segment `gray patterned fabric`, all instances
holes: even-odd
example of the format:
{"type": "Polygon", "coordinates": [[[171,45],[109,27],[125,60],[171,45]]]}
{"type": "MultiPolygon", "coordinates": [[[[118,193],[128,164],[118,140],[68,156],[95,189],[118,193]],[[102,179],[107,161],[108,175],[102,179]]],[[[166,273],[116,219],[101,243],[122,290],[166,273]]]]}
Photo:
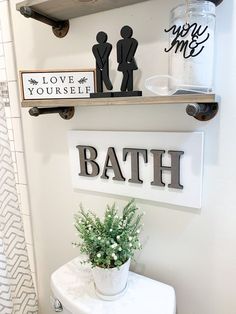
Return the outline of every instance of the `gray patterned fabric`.
{"type": "Polygon", "coordinates": [[[24,234],[23,226],[19,207],[12,161],[5,116],[5,110],[0,98],[0,314],[30,314],[37,313],[37,300],[31,274],[24,234]]]}

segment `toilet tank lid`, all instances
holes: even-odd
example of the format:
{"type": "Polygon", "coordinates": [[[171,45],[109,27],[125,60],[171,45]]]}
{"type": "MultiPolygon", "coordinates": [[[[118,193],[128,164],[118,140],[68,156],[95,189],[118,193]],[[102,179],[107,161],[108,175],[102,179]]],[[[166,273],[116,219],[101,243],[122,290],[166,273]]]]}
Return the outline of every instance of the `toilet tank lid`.
{"type": "Polygon", "coordinates": [[[145,313],[152,314],[156,314],[160,313],[165,314],[175,314],[176,302],[174,289],[170,286],[132,272],[129,272],[128,289],[125,295],[119,299],[111,302],[100,300],[95,293],[90,267],[87,265],[81,265],[81,258],[76,258],[55,271],[51,276],[51,289],[55,297],[62,303],[63,307],[74,314],[111,314],[109,313],[118,314],[132,314],[130,313],[141,314],[145,313]]]}

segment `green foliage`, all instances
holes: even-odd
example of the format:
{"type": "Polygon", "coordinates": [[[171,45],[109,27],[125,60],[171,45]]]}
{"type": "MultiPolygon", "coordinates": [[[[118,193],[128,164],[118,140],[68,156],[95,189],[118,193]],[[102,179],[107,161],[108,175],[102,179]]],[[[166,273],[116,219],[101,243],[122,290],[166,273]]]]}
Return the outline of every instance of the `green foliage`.
{"type": "Polygon", "coordinates": [[[142,249],[139,240],[139,235],[141,227],[141,221],[143,214],[137,214],[138,209],[133,199],[123,209],[121,216],[118,215],[118,211],[115,206],[115,204],[111,207],[107,206],[103,221],[92,212],[85,212],[81,205],[79,212],[75,216],[75,222],[74,224],[81,241],[78,243],[72,243],[76,246],[80,248],[80,253],[88,255],[88,260],[84,262],[91,262],[92,266],[96,266],[106,268],[118,267],[125,263],[128,259],[133,257],[135,250],[142,249]]]}

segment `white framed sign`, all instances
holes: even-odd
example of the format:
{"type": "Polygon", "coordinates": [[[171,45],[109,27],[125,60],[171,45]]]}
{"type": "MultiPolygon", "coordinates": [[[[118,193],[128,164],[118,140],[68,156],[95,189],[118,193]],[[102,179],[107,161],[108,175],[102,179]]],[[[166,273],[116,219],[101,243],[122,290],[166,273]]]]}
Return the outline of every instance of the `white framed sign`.
{"type": "Polygon", "coordinates": [[[22,91],[22,100],[31,100],[64,99],[71,99],[86,98],[90,97],[90,93],[94,93],[95,89],[95,73],[93,69],[89,70],[63,70],[55,71],[57,70],[49,71],[20,71],[20,76],[22,91]]]}
{"type": "Polygon", "coordinates": [[[181,133],[171,132],[140,132],[86,131],[75,131],[69,131],[68,137],[69,145],[69,152],[73,187],[79,189],[126,196],[131,197],[196,208],[200,208],[201,204],[203,165],[203,150],[204,136],[203,132],[186,132],[181,133]]]}

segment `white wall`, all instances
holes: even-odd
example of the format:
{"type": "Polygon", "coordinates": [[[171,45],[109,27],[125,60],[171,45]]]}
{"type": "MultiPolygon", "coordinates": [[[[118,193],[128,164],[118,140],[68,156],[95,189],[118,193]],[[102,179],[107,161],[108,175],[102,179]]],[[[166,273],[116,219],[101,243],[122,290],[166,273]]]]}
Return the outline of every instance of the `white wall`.
{"type": "MultiPolygon", "coordinates": [[[[38,279],[41,313],[49,314],[49,275],[60,265],[77,255],[77,251],[72,249],[71,244],[75,237],[72,225],[73,214],[81,201],[87,207],[102,211],[107,203],[112,203],[114,198],[108,195],[72,191],[67,146],[67,130],[73,129],[106,130],[204,131],[206,136],[203,197],[203,205],[200,211],[138,200],[138,205],[146,211],[144,233],[145,245],[137,260],[136,271],[174,286],[177,294],[178,314],[236,314],[235,288],[236,268],[236,238],[235,183],[236,169],[235,165],[236,153],[234,137],[236,130],[236,107],[234,101],[234,87],[236,79],[236,26],[236,15],[235,0],[225,0],[217,10],[216,55],[216,91],[222,98],[221,108],[217,118],[207,123],[203,123],[196,121],[185,114],[185,106],[177,105],[102,108],[77,108],[75,117],[69,121],[64,121],[56,115],[34,118],[29,116],[26,109],[22,110],[26,151],[27,166],[29,178],[38,279]]],[[[104,30],[108,32],[110,41],[115,44],[119,37],[119,30],[125,23],[134,27],[134,33],[140,44],[137,56],[140,72],[135,78],[141,88],[146,77],[167,71],[167,56],[163,52],[167,39],[162,29],[168,24],[169,9],[176,4],[175,0],[162,1],[154,0],[137,5],[72,20],[70,32],[65,39],[58,39],[53,36],[49,27],[32,20],[27,20],[14,11],[16,0],[11,1],[18,69],[39,69],[78,68],[93,67],[94,63],[91,50],[97,31],[104,30]]],[[[120,75],[115,72],[116,66],[114,49],[112,56],[111,67],[116,89],[120,81],[120,75]]],[[[116,198],[117,205],[122,206],[127,200],[123,198],[116,198]]]]}

